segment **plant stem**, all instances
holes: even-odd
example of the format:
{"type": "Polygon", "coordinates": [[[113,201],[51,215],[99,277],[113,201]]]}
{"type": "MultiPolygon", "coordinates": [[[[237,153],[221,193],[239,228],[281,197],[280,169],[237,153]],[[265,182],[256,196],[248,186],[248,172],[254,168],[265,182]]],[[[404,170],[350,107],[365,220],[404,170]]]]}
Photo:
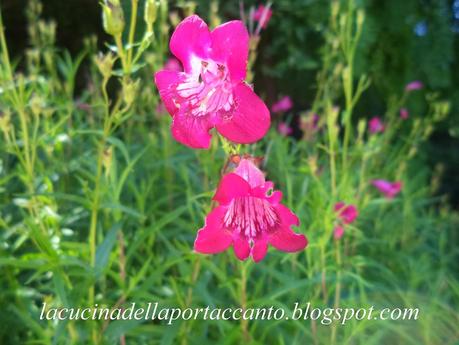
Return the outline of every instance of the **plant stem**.
{"type": "Polygon", "coordinates": [[[128,72],[130,72],[132,60],[132,58],[134,47],[133,48],[136,25],[137,16],[138,8],[138,0],[131,0],[131,14],[130,25],[128,41],[128,55],[127,60],[128,68],[128,72]]]}
{"type": "MultiPolygon", "coordinates": [[[[92,267],[95,267],[96,261],[97,237],[97,228],[98,214],[100,203],[100,192],[102,173],[104,152],[106,141],[110,133],[111,125],[112,122],[109,107],[109,101],[106,89],[108,80],[107,78],[102,81],[102,91],[104,98],[105,107],[104,118],[104,126],[103,135],[98,147],[97,160],[96,175],[94,189],[94,198],[91,207],[91,213],[89,235],[88,239],[90,251],[90,262],[92,267]]],[[[90,306],[94,305],[95,299],[95,282],[92,282],[89,291],[88,301],[90,306]]],[[[92,339],[95,344],[99,344],[99,338],[95,323],[92,330],[92,339]]]]}
{"type": "MultiPolygon", "coordinates": [[[[247,309],[247,294],[246,290],[247,286],[247,266],[246,262],[242,262],[241,265],[241,270],[240,293],[240,301],[241,305],[242,313],[247,309]]],[[[241,330],[244,342],[246,342],[246,343],[250,342],[250,335],[248,329],[248,322],[245,318],[241,318],[240,322],[241,330]]]]}
{"type": "Polygon", "coordinates": [[[322,292],[324,304],[326,304],[328,295],[327,297],[326,277],[326,269],[325,250],[325,246],[326,245],[322,244],[320,250],[321,248],[321,271],[322,269],[321,280],[322,292]]]}
{"type": "MultiPolygon", "coordinates": [[[[341,291],[341,248],[340,241],[338,240],[336,241],[335,242],[335,252],[337,268],[336,286],[335,293],[334,306],[335,310],[339,307],[340,303],[341,291]]],[[[331,344],[335,344],[336,340],[337,324],[338,323],[334,322],[332,327],[331,338],[331,344]]]]}

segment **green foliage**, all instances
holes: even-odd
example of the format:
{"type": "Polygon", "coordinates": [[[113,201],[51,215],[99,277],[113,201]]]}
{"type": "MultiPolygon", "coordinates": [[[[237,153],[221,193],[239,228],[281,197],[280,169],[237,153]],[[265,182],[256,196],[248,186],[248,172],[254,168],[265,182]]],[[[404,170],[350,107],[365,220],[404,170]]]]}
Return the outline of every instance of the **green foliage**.
{"type": "MultiPolygon", "coordinates": [[[[320,114],[319,130],[306,127],[301,140],[281,136],[276,132],[277,118],[265,140],[238,152],[264,156],[263,168],[284,194],[284,203],[298,215],[302,223],[298,231],[307,235],[310,245],[301,253],[287,254],[271,250],[260,264],[238,262],[231,251],[214,256],[204,256],[192,252],[194,238],[211,206],[211,198],[227,156],[215,137],[209,151],[193,151],[176,143],[169,134],[170,118],[158,109],[159,100],[150,76],[165,63],[172,17],[166,1],[160,1],[155,20],[140,31],[144,2],[133,1],[125,15],[124,33],[114,32],[101,56],[93,39],[87,39],[84,50],[74,58],[54,46],[55,27],[49,22],[41,21],[38,2],[31,0],[29,10],[31,47],[24,71],[11,62],[3,33],[0,29],[1,62],[0,67],[1,140],[0,145],[0,344],[11,344],[189,344],[306,344],[456,344],[459,296],[457,233],[459,218],[441,198],[433,197],[439,178],[425,164],[422,150],[433,129],[448,116],[449,102],[437,93],[403,94],[402,87],[411,75],[409,59],[392,42],[416,44],[411,31],[394,28],[385,42],[375,38],[391,25],[374,22],[372,3],[343,2],[336,12],[330,11],[327,1],[276,1],[276,10],[293,18],[295,26],[272,17],[280,35],[272,43],[256,60],[256,72],[281,79],[280,90],[287,92],[303,79],[297,94],[311,93],[311,108],[320,114]],[[416,321],[351,320],[345,325],[325,325],[310,320],[250,321],[177,321],[172,325],[157,321],[48,321],[39,319],[43,301],[53,307],[112,307],[153,302],[172,307],[283,307],[289,314],[297,301],[303,308],[308,301],[315,307],[420,308],[420,318],[416,321]],[[361,107],[376,87],[383,90],[386,132],[370,136],[364,120],[359,120],[361,107]],[[335,220],[334,204],[340,200],[358,205],[359,219],[347,228],[341,242],[333,239],[335,220]],[[369,183],[374,178],[404,181],[403,192],[393,200],[384,199],[369,183]],[[419,102],[420,115],[403,122],[398,115],[400,107],[419,102]],[[89,66],[83,93],[75,93],[75,78],[83,63],[89,66]],[[318,77],[313,87],[304,84],[304,75],[318,77]],[[379,65],[365,62],[371,51],[379,65]],[[299,47],[312,44],[308,53],[299,47]],[[399,90],[387,87],[399,83],[399,90]]],[[[431,87],[447,87],[448,79],[427,69],[451,61],[449,55],[440,61],[433,50],[418,67],[426,73],[431,87]]],[[[415,1],[405,1],[396,9],[393,1],[383,16],[402,16],[402,12],[415,13],[415,1]]],[[[447,47],[449,34],[445,33],[438,45],[447,47]]],[[[439,1],[431,15],[436,16],[445,3],[439,1]]],[[[190,11],[194,4],[184,3],[182,9],[190,11]]]]}

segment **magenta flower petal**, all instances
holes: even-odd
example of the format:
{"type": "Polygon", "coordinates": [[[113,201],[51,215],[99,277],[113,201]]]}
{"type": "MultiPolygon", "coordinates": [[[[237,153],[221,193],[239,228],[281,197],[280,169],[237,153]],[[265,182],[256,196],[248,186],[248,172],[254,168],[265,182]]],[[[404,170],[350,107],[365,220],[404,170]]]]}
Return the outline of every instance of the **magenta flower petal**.
{"type": "Polygon", "coordinates": [[[409,113],[408,109],[404,108],[401,108],[400,111],[400,118],[404,119],[404,120],[409,118],[409,113]]]}
{"type": "Polygon", "coordinates": [[[172,130],[175,139],[184,144],[193,148],[208,148],[210,141],[209,130],[216,126],[221,134],[228,139],[238,143],[251,143],[261,139],[266,133],[270,124],[270,114],[265,105],[243,81],[246,74],[249,40],[247,31],[242,22],[238,21],[232,21],[218,27],[211,33],[206,25],[198,16],[194,15],[183,20],[176,28],[171,38],[170,47],[171,51],[181,62],[184,68],[184,72],[170,71],[160,71],[155,74],[155,79],[161,98],[165,104],[167,109],[174,118],[172,130]]]}
{"type": "Polygon", "coordinates": [[[170,51],[180,60],[184,67],[186,73],[192,73],[196,68],[196,64],[201,64],[198,58],[205,58],[208,56],[208,52],[211,46],[211,41],[210,32],[206,23],[197,15],[193,15],[184,19],[176,28],[170,40],[170,51]]]}
{"type": "Polygon", "coordinates": [[[259,22],[260,26],[264,29],[266,28],[270,20],[272,15],[272,11],[271,9],[264,6],[265,5],[260,4],[257,9],[253,12],[252,19],[259,22]]]}
{"type": "Polygon", "coordinates": [[[294,252],[302,250],[307,246],[308,242],[306,238],[303,234],[297,234],[291,230],[291,226],[294,225],[299,226],[299,220],[297,216],[286,207],[280,204],[276,206],[276,211],[280,218],[280,222],[279,229],[269,234],[269,243],[274,247],[279,250],[287,252],[294,252]]]}
{"type": "Polygon", "coordinates": [[[156,72],[154,78],[159,91],[160,96],[169,113],[173,116],[178,112],[178,107],[174,100],[175,94],[176,93],[175,89],[176,85],[184,81],[185,77],[182,73],[176,71],[162,70],[163,71],[156,72]]]}
{"type": "Polygon", "coordinates": [[[370,133],[374,134],[376,133],[383,132],[385,129],[385,127],[382,121],[379,117],[376,116],[369,120],[369,129],[370,133]]]}
{"type": "Polygon", "coordinates": [[[182,71],[182,66],[178,60],[174,58],[169,58],[166,62],[164,66],[164,70],[180,72],[182,71]]]}
{"type": "MultiPolygon", "coordinates": [[[[257,196],[263,198],[268,197],[268,195],[269,191],[273,191],[274,185],[271,181],[266,181],[266,182],[255,187],[252,191],[252,195],[257,196]]],[[[273,194],[278,192],[280,193],[282,192],[278,191],[277,192],[273,192],[273,194]]],[[[263,177],[264,179],[264,174],[263,177]]]]}
{"type": "Polygon", "coordinates": [[[423,88],[424,86],[424,84],[420,81],[416,80],[409,83],[405,86],[405,90],[408,92],[410,91],[419,90],[423,88]]]}
{"type": "Polygon", "coordinates": [[[221,252],[227,249],[232,243],[232,237],[230,232],[221,227],[225,211],[224,207],[218,207],[209,213],[206,219],[206,223],[204,227],[198,231],[197,237],[194,244],[195,251],[205,254],[213,254],[221,252]]]}
{"type": "Polygon", "coordinates": [[[237,167],[234,171],[234,173],[241,177],[246,181],[247,181],[251,188],[258,188],[265,185],[265,177],[263,172],[257,168],[253,162],[248,159],[242,159],[237,167]]]}
{"type": "Polygon", "coordinates": [[[213,126],[207,117],[200,118],[191,116],[185,112],[179,111],[174,115],[171,130],[174,139],[183,144],[192,148],[203,149],[210,147],[211,135],[208,133],[213,126]]]}
{"type": "Polygon", "coordinates": [[[259,170],[251,160],[244,158],[240,162],[238,167],[235,171],[224,176],[213,199],[221,204],[207,216],[205,227],[199,231],[195,246],[196,251],[204,253],[218,252],[228,247],[228,242],[232,244],[237,259],[244,260],[251,255],[256,263],[265,257],[269,243],[276,248],[288,252],[292,252],[304,249],[308,243],[305,236],[292,231],[290,226],[299,225],[299,218],[286,207],[280,204],[281,193],[275,190],[269,196],[266,192],[274,187],[271,181],[265,181],[263,172],[259,170]],[[216,249],[211,249],[212,241],[215,241],[216,249]]]}
{"type": "Polygon", "coordinates": [[[233,246],[234,252],[237,258],[242,261],[247,259],[250,256],[251,250],[249,243],[247,238],[243,236],[236,236],[236,237],[233,241],[233,246]]]}
{"type": "Polygon", "coordinates": [[[212,200],[218,201],[221,204],[227,204],[235,198],[244,196],[249,194],[251,188],[248,182],[242,177],[234,173],[230,173],[222,177],[222,179],[212,200]]]}
{"type": "Polygon", "coordinates": [[[283,227],[289,228],[293,225],[298,226],[300,225],[300,222],[298,218],[290,209],[285,206],[281,204],[280,204],[276,206],[276,210],[280,217],[281,222],[283,227]]]}
{"type": "Polygon", "coordinates": [[[340,226],[336,226],[334,229],[334,237],[337,241],[338,240],[344,235],[344,227],[340,226]]]}
{"type": "Polygon", "coordinates": [[[284,97],[280,99],[280,100],[273,104],[271,108],[272,112],[285,112],[289,110],[293,107],[293,103],[290,97],[288,96],[284,96],[284,97]]]}
{"type": "Polygon", "coordinates": [[[226,138],[236,143],[247,144],[255,142],[261,139],[267,132],[270,126],[270,114],[268,109],[264,103],[253,91],[249,86],[244,83],[240,83],[233,88],[235,103],[235,107],[231,115],[222,117],[220,121],[216,126],[217,130],[226,138]]]}
{"type": "Polygon", "coordinates": [[[283,195],[284,194],[280,191],[274,191],[267,199],[271,204],[276,205],[280,203],[282,199],[283,195]]]}
{"type": "Polygon", "coordinates": [[[307,246],[308,242],[306,238],[303,234],[298,234],[289,229],[283,228],[269,235],[269,243],[275,248],[282,251],[287,252],[295,252],[303,250],[307,246]]]}
{"type": "Polygon", "coordinates": [[[386,180],[378,179],[372,181],[372,185],[376,187],[379,191],[385,195],[385,197],[391,199],[395,197],[401,190],[402,186],[402,182],[398,181],[393,183],[386,180]]]}
{"type": "Polygon", "coordinates": [[[286,137],[293,133],[293,131],[291,127],[286,123],[284,122],[280,122],[278,126],[278,131],[281,135],[286,137]]]}
{"type": "Polygon", "coordinates": [[[342,202],[339,202],[335,204],[335,212],[337,212],[339,217],[343,222],[345,224],[350,224],[354,222],[358,215],[358,213],[357,208],[353,205],[347,205],[342,202]]]}
{"type": "Polygon", "coordinates": [[[249,35],[245,26],[242,21],[234,20],[223,24],[214,29],[211,33],[212,47],[212,58],[216,61],[224,62],[228,68],[232,80],[244,80],[246,76],[249,46],[249,35]]]}
{"type": "Polygon", "coordinates": [[[268,241],[266,236],[262,236],[264,237],[257,239],[254,241],[254,245],[252,249],[252,256],[254,261],[257,262],[263,260],[267,253],[268,247],[268,241]]]}

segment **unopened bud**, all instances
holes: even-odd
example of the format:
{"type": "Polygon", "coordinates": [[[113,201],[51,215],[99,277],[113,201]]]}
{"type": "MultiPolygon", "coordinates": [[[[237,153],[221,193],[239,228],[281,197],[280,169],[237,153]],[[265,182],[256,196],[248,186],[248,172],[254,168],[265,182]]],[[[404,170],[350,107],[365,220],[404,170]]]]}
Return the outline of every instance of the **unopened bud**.
{"type": "Polygon", "coordinates": [[[102,4],[103,12],[103,26],[105,31],[109,34],[113,36],[120,35],[123,31],[125,23],[123,11],[121,6],[119,0],[105,0],[105,4],[102,4]]]}
{"type": "Polygon", "coordinates": [[[104,78],[108,79],[111,75],[114,63],[116,59],[114,55],[110,52],[106,54],[100,53],[96,56],[94,60],[96,64],[104,78]]]}
{"type": "Polygon", "coordinates": [[[107,177],[110,173],[111,168],[112,164],[113,152],[113,148],[114,147],[110,146],[105,149],[104,150],[102,160],[103,166],[105,170],[105,174],[107,177]]]}
{"type": "Polygon", "coordinates": [[[140,80],[138,80],[134,82],[130,80],[123,85],[123,93],[124,101],[128,107],[129,106],[131,105],[135,99],[140,82],[140,80]]]}
{"type": "Polygon", "coordinates": [[[146,0],[145,7],[144,16],[144,20],[147,25],[151,27],[154,24],[155,20],[156,22],[158,5],[156,0],[146,0]]]}

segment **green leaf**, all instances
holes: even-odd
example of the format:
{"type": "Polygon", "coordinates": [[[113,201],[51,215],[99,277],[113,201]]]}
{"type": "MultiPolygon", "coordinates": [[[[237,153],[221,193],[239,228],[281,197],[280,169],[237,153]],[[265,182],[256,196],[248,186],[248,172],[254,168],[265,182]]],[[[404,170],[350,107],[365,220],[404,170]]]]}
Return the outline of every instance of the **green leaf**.
{"type": "Polygon", "coordinates": [[[95,271],[96,278],[99,278],[102,273],[106,268],[108,264],[110,254],[116,241],[118,231],[121,229],[121,223],[115,223],[105,237],[103,241],[96,250],[96,254],[95,271]]]}

